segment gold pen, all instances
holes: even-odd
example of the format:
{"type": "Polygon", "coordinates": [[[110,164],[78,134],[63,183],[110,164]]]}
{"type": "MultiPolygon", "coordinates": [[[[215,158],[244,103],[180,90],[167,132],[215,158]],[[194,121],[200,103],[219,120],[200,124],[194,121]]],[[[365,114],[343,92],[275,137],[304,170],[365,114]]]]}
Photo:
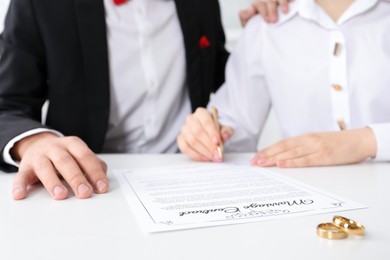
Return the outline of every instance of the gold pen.
{"type": "Polygon", "coordinates": [[[337,121],[339,127],[341,131],[342,131],[346,130],[347,126],[346,128],[346,124],[344,120],[341,119],[337,121]]]}
{"type": "MultiPolygon", "coordinates": [[[[210,112],[217,129],[218,133],[220,133],[220,127],[218,117],[218,111],[216,107],[212,106],[210,112]]],[[[223,158],[223,144],[221,140],[221,142],[217,148],[218,154],[221,159],[223,158]]],[[[222,141],[222,138],[221,139],[222,141]]]]}

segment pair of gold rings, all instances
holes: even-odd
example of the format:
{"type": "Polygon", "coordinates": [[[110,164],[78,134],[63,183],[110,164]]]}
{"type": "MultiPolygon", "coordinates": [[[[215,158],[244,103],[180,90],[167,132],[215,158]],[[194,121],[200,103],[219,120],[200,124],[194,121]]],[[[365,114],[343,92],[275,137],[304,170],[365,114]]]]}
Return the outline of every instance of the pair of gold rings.
{"type": "Polygon", "coordinates": [[[333,218],[333,222],[331,223],[323,223],[318,225],[317,228],[317,233],[319,237],[330,239],[342,239],[347,238],[349,234],[357,235],[359,236],[363,236],[365,232],[365,227],[359,223],[353,220],[340,216],[334,216],[333,218]]]}

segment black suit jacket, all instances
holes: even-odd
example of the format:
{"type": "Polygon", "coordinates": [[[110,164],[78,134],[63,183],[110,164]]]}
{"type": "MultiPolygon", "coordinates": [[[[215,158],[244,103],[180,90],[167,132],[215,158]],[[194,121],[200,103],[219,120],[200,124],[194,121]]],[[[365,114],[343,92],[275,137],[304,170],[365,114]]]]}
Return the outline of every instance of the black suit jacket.
{"type": "MultiPolygon", "coordinates": [[[[28,130],[39,127],[49,127],[57,130],[66,135],[75,135],[84,140],[91,149],[97,153],[101,151],[107,130],[110,104],[106,28],[103,0],[12,0],[7,14],[4,31],[0,38],[0,151],[2,152],[6,143],[14,137],[28,130]],[[47,98],[50,102],[45,126],[41,124],[41,107],[47,98]]],[[[221,23],[218,0],[175,0],[183,34],[186,54],[187,78],[192,108],[206,105],[211,92],[216,90],[223,83],[225,65],[228,55],[224,47],[225,39],[221,23]],[[206,48],[201,48],[199,41],[202,36],[206,36],[211,44],[206,48]]],[[[7,171],[16,169],[4,163],[0,155],[0,169],[7,171]]],[[[173,41],[183,39],[179,37],[173,41]]]]}

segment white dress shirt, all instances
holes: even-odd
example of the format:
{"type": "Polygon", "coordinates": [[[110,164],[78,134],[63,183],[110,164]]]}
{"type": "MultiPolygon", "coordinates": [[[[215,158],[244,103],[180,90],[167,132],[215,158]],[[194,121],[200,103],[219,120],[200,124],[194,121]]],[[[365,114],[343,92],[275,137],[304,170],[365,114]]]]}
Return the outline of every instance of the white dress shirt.
{"type": "MultiPolygon", "coordinates": [[[[109,125],[103,152],[156,153],[177,152],[176,138],[185,120],[186,115],[191,114],[191,108],[188,90],[186,83],[186,65],[184,41],[176,10],[175,2],[171,0],[132,0],[120,5],[115,5],[112,0],[104,0],[106,16],[110,83],[110,110],[109,125]]],[[[17,166],[17,162],[13,161],[10,155],[10,150],[16,142],[27,136],[49,130],[45,129],[34,129],[16,137],[7,144],[4,150],[3,155],[6,162],[17,166]]]]}
{"type": "Polygon", "coordinates": [[[277,24],[267,24],[259,17],[253,18],[247,26],[227,64],[225,85],[211,98],[210,105],[218,106],[221,123],[235,128],[235,133],[226,146],[227,151],[255,151],[259,137],[270,108],[272,105],[285,137],[297,136],[308,132],[339,131],[339,121],[344,123],[347,129],[369,126],[374,132],[377,142],[377,153],[376,160],[390,160],[390,0],[356,0],[336,23],[312,0],[296,0],[291,5],[291,9],[288,15],[279,14],[281,18],[277,24]]]}
{"type": "Polygon", "coordinates": [[[103,152],[157,153],[177,151],[176,138],[186,117],[191,111],[188,89],[186,85],[186,66],[184,41],[176,10],[175,2],[171,0],[132,0],[118,6],[114,5],[112,0],[104,0],[106,11],[106,15],[111,87],[111,105],[109,123],[109,127],[103,152]]]}

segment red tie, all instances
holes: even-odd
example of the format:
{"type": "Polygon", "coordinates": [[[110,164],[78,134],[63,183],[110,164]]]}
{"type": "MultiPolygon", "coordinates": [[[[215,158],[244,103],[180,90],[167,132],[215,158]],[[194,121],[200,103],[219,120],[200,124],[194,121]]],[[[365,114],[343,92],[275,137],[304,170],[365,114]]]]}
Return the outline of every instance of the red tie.
{"type": "Polygon", "coordinates": [[[116,5],[120,5],[128,1],[129,0],[113,0],[114,4],[116,5]]]}

